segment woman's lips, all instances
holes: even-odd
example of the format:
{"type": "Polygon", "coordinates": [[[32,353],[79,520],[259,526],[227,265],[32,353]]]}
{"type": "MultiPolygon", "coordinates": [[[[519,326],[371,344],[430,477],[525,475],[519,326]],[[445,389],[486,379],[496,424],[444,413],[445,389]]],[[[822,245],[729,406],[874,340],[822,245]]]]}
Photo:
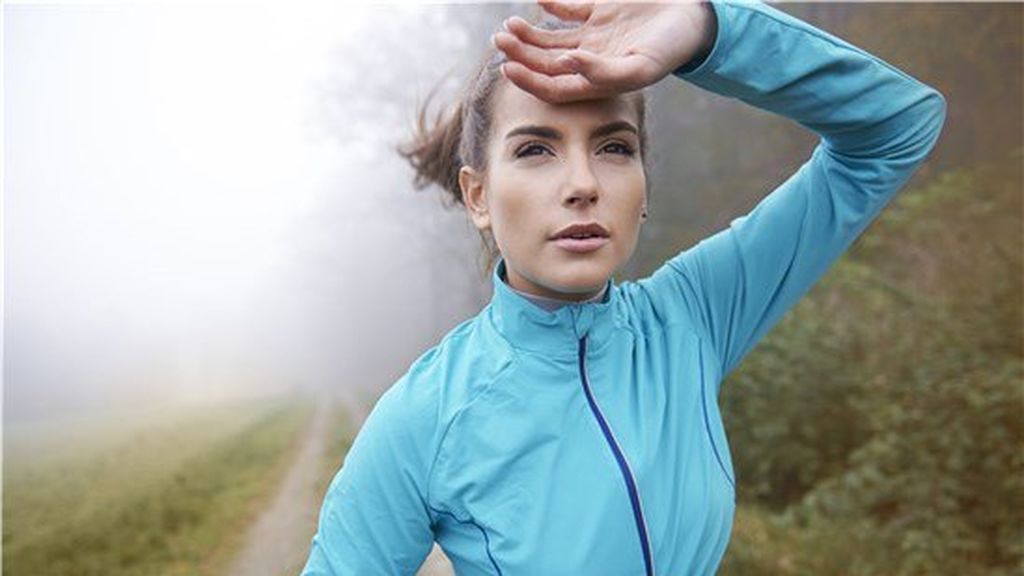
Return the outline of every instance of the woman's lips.
{"type": "Polygon", "coordinates": [[[586,253],[596,251],[608,242],[608,237],[593,236],[593,237],[578,239],[570,237],[563,237],[552,240],[558,247],[573,253],[586,253]]]}

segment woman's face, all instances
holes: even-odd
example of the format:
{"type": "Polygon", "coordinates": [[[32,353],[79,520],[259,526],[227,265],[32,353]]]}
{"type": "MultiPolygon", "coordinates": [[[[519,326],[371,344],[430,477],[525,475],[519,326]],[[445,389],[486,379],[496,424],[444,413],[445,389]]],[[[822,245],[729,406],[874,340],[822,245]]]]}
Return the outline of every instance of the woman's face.
{"type": "Polygon", "coordinates": [[[519,290],[541,296],[582,301],[600,291],[611,276],[629,260],[635,248],[646,197],[645,175],[640,155],[637,110],[633,104],[622,97],[565,104],[549,104],[505,81],[493,98],[493,119],[487,151],[488,165],[485,175],[463,167],[460,182],[471,218],[479,229],[490,229],[506,264],[509,285],[519,290]],[[575,224],[589,228],[571,230],[575,224]]]}

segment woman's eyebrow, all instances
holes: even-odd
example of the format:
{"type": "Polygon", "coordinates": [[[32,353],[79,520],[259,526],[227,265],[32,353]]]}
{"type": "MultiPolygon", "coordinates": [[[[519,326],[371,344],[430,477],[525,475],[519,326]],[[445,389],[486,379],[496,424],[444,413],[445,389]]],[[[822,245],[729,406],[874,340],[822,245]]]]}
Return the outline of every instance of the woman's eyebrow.
{"type": "Polygon", "coordinates": [[[506,140],[521,135],[526,135],[539,137],[554,140],[560,140],[562,136],[561,132],[550,127],[533,125],[525,125],[514,128],[506,134],[506,140]]]}
{"type": "Polygon", "coordinates": [[[637,135],[639,134],[638,130],[632,123],[622,120],[602,125],[593,131],[591,137],[596,138],[612,134],[621,131],[627,131],[637,135]]]}
{"type": "MultiPolygon", "coordinates": [[[[506,135],[506,140],[516,136],[527,135],[553,140],[558,140],[562,139],[562,133],[555,129],[547,126],[533,125],[523,125],[510,130],[506,135]]],[[[601,125],[591,133],[591,138],[596,138],[612,134],[621,131],[626,131],[638,135],[638,129],[628,121],[620,120],[601,125]]]]}

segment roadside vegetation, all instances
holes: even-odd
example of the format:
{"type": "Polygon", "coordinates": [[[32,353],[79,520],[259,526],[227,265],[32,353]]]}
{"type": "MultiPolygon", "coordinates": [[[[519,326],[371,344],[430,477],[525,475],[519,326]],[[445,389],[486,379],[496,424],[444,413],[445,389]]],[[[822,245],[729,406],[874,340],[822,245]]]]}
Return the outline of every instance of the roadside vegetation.
{"type": "MultiPolygon", "coordinates": [[[[316,463],[315,478],[311,499],[315,507],[315,511],[308,526],[303,527],[308,537],[306,541],[311,544],[318,527],[319,516],[328,487],[341,466],[357,431],[353,422],[353,418],[342,402],[333,401],[328,409],[328,423],[324,449],[320,454],[316,463]]],[[[288,575],[299,574],[308,558],[308,548],[303,558],[289,570],[288,575]]]]}
{"type": "Polygon", "coordinates": [[[198,575],[222,573],[240,545],[247,526],[276,487],[313,412],[310,403],[277,400],[224,405],[161,416],[151,427],[134,421],[120,431],[110,424],[69,427],[48,434],[46,440],[15,437],[5,448],[3,511],[3,573],[11,575],[198,575]]]}
{"type": "Polygon", "coordinates": [[[1021,574],[1024,570],[1024,313],[1022,234],[1022,154],[1019,148],[994,163],[946,171],[922,186],[906,189],[803,301],[795,307],[723,384],[722,403],[740,488],[736,530],[722,574],[1021,574]]]}

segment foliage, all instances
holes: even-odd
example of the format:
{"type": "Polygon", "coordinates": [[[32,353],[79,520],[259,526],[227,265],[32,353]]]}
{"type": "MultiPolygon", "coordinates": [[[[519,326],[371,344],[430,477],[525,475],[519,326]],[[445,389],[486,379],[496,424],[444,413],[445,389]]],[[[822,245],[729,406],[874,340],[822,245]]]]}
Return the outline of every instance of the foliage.
{"type": "Polygon", "coordinates": [[[796,573],[850,573],[855,574],[1016,573],[1024,567],[1024,389],[1021,227],[1021,155],[1019,149],[1000,163],[946,172],[929,185],[903,190],[864,235],[797,307],[792,310],[723,386],[723,408],[740,482],[740,497],[774,519],[759,522],[790,534],[757,546],[738,529],[731,564],[738,573],[766,548],[796,573]]]}
{"type": "MultiPolygon", "coordinates": [[[[943,134],[920,176],[931,179],[930,171],[972,165],[1020,145],[1024,94],[1021,56],[1024,52],[1023,7],[1020,3],[935,3],[810,2],[779,3],[774,6],[870,52],[942,92],[949,104],[943,134]]],[[[671,78],[647,90],[652,95],[648,126],[651,136],[649,171],[651,216],[642,231],[644,247],[624,271],[623,278],[643,278],[680,250],[725,227],[731,219],[752,209],[764,192],[782,183],[806,160],[819,138],[797,124],[731,98],[725,98],[671,78]]]]}
{"type": "Polygon", "coordinates": [[[340,469],[357,432],[352,415],[341,402],[334,402],[331,407],[329,431],[327,445],[321,456],[317,479],[314,489],[316,501],[321,503],[329,485],[340,469]]]}
{"type": "Polygon", "coordinates": [[[52,466],[18,475],[5,485],[3,570],[5,574],[60,575],[216,574],[238,542],[236,534],[254,512],[254,505],[268,494],[282,474],[289,450],[310,413],[307,405],[289,404],[261,408],[251,417],[228,416],[237,424],[228,423],[226,435],[221,427],[198,426],[196,434],[192,419],[182,420],[177,444],[165,438],[144,439],[139,450],[115,452],[116,456],[52,466]],[[175,464],[169,467],[162,465],[165,459],[175,464]],[[87,482],[74,481],[81,475],[87,482]],[[198,442],[198,446],[183,443],[198,442]]]}
{"type": "MultiPolygon", "coordinates": [[[[870,555],[874,552],[859,541],[853,547],[848,531],[855,525],[851,520],[833,521],[823,517],[810,529],[788,524],[785,519],[754,503],[748,503],[737,509],[732,540],[718,574],[748,574],[753,575],[772,574],[782,576],[798,575],[803,576],[836,575],[849,573],[851,555],[870,555]]],[[[880,570],[878,574],[888,574],[888,570],[880,570]]]]}

